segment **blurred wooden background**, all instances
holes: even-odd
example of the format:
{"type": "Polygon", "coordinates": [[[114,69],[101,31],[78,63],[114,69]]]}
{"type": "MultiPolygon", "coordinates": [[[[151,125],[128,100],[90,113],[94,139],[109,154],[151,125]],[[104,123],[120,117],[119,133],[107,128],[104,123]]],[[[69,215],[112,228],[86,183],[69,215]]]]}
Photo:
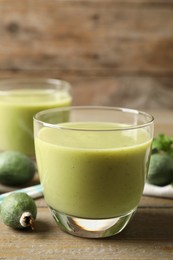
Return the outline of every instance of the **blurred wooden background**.
{"type": "Polygon", "coordinates": [[[43,77],[61,78],[73,84],[74,105],[100,105],[123,106],[142,109],[159,108],[173,108],[173,0],[21,0],[0,0],[0,78],[43,77]]]}

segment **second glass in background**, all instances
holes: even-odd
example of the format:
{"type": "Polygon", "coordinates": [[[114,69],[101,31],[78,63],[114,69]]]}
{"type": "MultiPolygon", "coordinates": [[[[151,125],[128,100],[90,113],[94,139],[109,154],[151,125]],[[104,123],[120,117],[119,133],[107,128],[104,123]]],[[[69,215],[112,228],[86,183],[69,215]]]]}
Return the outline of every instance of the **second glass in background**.
{"type": "Polygon", "coordinates": [[[70,94],[70,89],[71,87],[69,83],[61,80],[55,79],[39,79],[41,78],[31,79],[26,78],[24,79],[9,79],[0,81],[0,147],[0,151],[13,150],[21,152],[31,157],[35,157],[35,153],[33,137],[33,116],[38,112],[42,110],[57,107],[62,107],[71,105],[72,98],[70,94]]]}

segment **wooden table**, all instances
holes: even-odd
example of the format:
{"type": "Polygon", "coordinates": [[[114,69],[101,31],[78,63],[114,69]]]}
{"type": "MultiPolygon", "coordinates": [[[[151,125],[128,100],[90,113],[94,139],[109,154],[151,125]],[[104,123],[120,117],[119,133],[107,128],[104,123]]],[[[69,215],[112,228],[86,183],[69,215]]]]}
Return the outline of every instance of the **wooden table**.
{"type": "MultiPolygon", "coordinates": [[[[74,237],[61,231],[57,226],[50,213],[43,198],[36,201],[38,208],[38,214],[35,231],[21,231],[13,230],[0,222],[0,259],[37,259],[35,260],[44,259],[173,259],[173,200],[169,199],[146,197],[143,196],[138,209],[134,217],[124,231],[114,237],[103,239],[87,239],[74,237]]],[[[153,111],[153,115],[155,116],[155,134],[162,132],[173,135],[173,111],[153,111]]]]}

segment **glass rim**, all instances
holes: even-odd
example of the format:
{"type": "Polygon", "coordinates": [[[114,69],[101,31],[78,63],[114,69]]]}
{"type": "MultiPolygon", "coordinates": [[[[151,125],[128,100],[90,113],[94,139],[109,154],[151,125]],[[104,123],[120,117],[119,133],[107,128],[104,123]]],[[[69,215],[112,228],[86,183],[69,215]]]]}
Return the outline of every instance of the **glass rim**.
{"type": "Polygon", "coordinates": [[[43,110],[37,113],[33,116],[34,121],[46,127],[53,128],[61,129],[63,130],[82,131],[86,132],[89,131],[94,131],[98,132],[103,131],[107,132],[108,131],[119,131],[130,130],[134,129],[143,128],[153,124],[154,120],[154,117],[150,114],[146,112],[140,110],[128,108],[119,107],[107,106],[69,106],[65,107],[60,107],[49,109],[43,110]],[[96,129],[78,128],[65,126],[59,125],[63,123],[58,124],[48,123],[44,121],[39,119],[40,116],[60,111],[69,111],[71,110],[107,110],[115,111],[132,114],[135,115],[141,115],[149,118],[148,122],[135,125],[131,125],[126,127],[117,127],[109,129],[104,129],[106,128],[100,129],[96,129]]]}
{"type": "MultiPolygon", "coordinates": [[[[33,78],[26,77],[24,78],[14,78],[0,79],[0,94],[4,94],[5,92],[7,93],[11,90],[15,90],[12,85],[19,84],[19,88],[20,88],[22,84],[35,84],[40,83],[44,84],[46,83],[50,85],[57,87],[62,87],[67,91],[71,89],[71,85],[69,82],[62,79],[50,78],[43,78],[39,77],[33,78]]],[[[39,86],[38,88],[40,88],[39,86]]],[[[23,89],[25,89],[24,87],[23,89]]]]}

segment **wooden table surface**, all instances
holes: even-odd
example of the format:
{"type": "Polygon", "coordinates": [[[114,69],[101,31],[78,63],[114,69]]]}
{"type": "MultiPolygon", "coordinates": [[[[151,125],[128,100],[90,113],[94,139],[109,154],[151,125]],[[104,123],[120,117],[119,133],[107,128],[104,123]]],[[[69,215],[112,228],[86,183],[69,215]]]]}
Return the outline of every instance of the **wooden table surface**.
{"type": "MultiPolygon", "coordinates": [[[[0,259],[38,259],[36,260],[43,259],[173,259],[173,200],[160,198],[149,197],[143,196],[137,211],[135,215],[127,227],[119,234],[113,237],[104,239],[87,239],[74,237],[61,231],[57,226],[50,213],[43,198],[36,200],[38,208],[38,213],[35,231],[19,231],[11,229],[0,222],[0,259]]],[[[155,117],[155,134],[163,132],[168,134],[173,135],[173,111],[152,111],[152,113],[155,117]]]]}

